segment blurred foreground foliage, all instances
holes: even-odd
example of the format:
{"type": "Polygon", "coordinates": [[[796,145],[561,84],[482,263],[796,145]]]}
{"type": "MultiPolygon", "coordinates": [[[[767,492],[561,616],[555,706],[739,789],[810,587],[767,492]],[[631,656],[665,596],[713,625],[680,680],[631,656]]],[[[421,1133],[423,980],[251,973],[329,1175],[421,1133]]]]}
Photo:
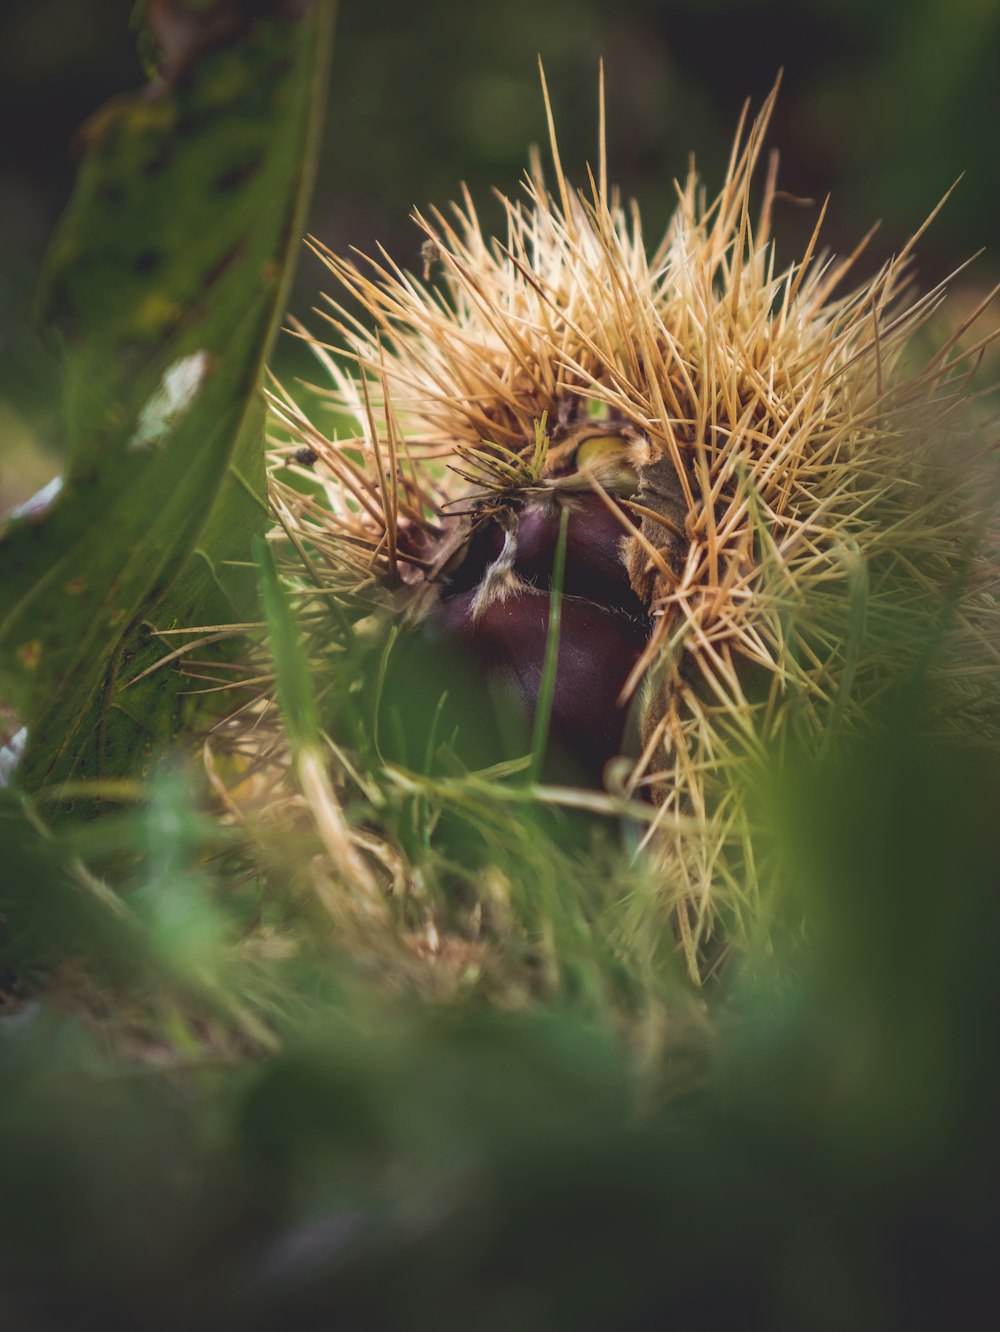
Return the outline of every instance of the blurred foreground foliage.
{"type": "Polygon", "coordinates": [[[297,9],[274,0],[247,9],[225,2],[188,6],[178,0],[158,0],[147,7],[147,43],[161,51],[159,75],[143,92],[117,98],[89,120],[75,194],[50,246],[42,292],[42,309],[63,350],[63,419],[68,463],[49,511],[12,512],[0,526],[0,690],[28,727],[30,742],[21,766],[24,783],[33,787],[81,776],[130,777],[157,743],[170,738],[190,712],[172,671],[148,677],[165,652],[160,632],[199,624],[238,625],[254,614],[254,580],[245,570],[252,535],[268,523],[264,476],[261,375],[284,306],[312,179],[333,10],[325,0],[297,9]]]}
{"type": "MultiPolygon", "coordinates": [[[[474,982],[448,1001],[424,997],[347,948],[335,928],[314,929],[295,887],[295,865],[236,887],[237,835],[204,819],[191,777],[164,764],[146,801],[102,824],[47,831],[38,809],[10,792],[2,808],[6,869],[0,903],[7,1013],[0,1021],[3,1103],[0,1109],[0,1267],[6,1327],[605,1328],[699,1327],[898,1328],[964,1326],[997,1295],[994,1259],[1000,1084],[994,1036],[1000,989],[996,758],[917,741],[908,705],[877,719],[878,742],[858,742],[821,762],[793,757],[759,789],[762,828],[780,863],[769,898],[775,944],[747,951],[701,999],[667,968],[665,1020],[652,1037],[640,1002],[623,1018],[619,986],[578,987],[568,966],[546,996],[497,1008],[474,982]],[[83,867],[116,886],[113,911],[83,867]]],[[[546,894],[552,938],[608,930],[565,899],[546,894]]],[[[532,835],[558,876],[562,853],[540,827],[532,835]]],[[[663,948],[659,923],[646,917],[646,947],[663,948]]]]}

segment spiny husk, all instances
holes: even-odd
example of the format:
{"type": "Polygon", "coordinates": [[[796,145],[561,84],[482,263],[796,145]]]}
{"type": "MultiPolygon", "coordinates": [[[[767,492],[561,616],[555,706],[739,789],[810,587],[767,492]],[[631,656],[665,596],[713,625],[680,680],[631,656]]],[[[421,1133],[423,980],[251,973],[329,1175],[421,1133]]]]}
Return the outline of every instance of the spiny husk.
{"type": "MultiPolygon", "coordinates": [[[[327,343],[306,334],[330,381],[315,391],[358,424],[348,438],[330,439],[279,385],[271,401],[280,430],[272,492],[290,585],[301,592],[305,629],[328,677],[342,622],[418,604],[428,563],[400,548],[406,524],[441,537],[443,514],[516,474],[529,486],[538,467],[539,430],[567,419],[580,400],[626,422],[675,467],[687,506],[683,559],[670,562],[637,511],[630,532],[648,572],[654,631],[625,691],[642,699],[645,745],[617,795],[656,794],[641,846],[659,873],[692,974],[700,972],[704,940],[718,924],[739,937],[759,913],[760,871],[747,795],[754,768],[794,735],[818,749],[862,722],[867,708],[907,675],[938,628],[946,641],[934,662],[946,689],[936,722],[991,732],[984,715],[997,681],[996,600],[977,546],[988,511],[983,465],[967,430],[966,381],[986,340],[968,347],[965,333],[986,302],[915,370],[906,351],[945,298],[943,285],[914,298],[908,276],[914,239],[862,286],[844,285],[868,237],[844,260],[819,250],[823,209],[802,259],[780,270],[771,236],[777,158],[772,157],[759,210],[751,212],[750,191],[775,93],[747,131],[741,123],[721,192],[710,202],[693,168],[677,189],[677,208],[661,242],[648,249],[638,209],[608,188],[602,130],[599,169],[585,193],[569,188],[552,133],[556,189],[550,194],[535,164],[519,201],[500,196],[507,220],[503,240],[485,237],[467,191],[451,213],[416,214],[433,278],[407,273],[385,253],[357,264],[313,243],[344,294],[323,311],[336,336],[327,343]],[[285,480],[295,447],[315,451],[317,485],[306,495],[285,480]]],[[[351,776],[344,754],[332,760],[353,790],[386,781],[386,773],[351,776]]]]}

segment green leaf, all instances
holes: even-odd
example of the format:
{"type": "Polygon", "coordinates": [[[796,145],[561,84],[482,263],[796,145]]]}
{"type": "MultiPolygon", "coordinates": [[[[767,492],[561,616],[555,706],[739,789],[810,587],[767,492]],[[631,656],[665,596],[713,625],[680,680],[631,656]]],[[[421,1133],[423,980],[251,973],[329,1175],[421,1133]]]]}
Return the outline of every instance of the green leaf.
{"type": "Polygon", "coordinates": [[[161,47],[160,82],[109,104],[85,127],[86,149],[72,201],[51,245],[41,301],[65,348],[64,415],[70,457],[62,491],[46,516],[12,518],[0,535],[0,687],[28,724],[30,741],[18,778],[28,788],[73,777],[122,775],[138,768],[144,749],[178,729],[185,711],[181,678],[169,667],[127,687],[172,647],[151,630],[244,622],[254,611],[251,538],[265,527],[261,375],[283,308],[313,174],[332,27],[331,2],[183,5],[178,0],[149,5],[149,22],[161,47]]]}
{"type": "Polygon", "coordinates": [[[308,660],[295,616],[279,577],[271,551],[262,538],[254,540],[254,556],[260,587],[260,596],[274,670],[279,706],[293,752],[305,747],[319,748],[321,744],[320,727],[308,660]]]}
{"type": "Polygon", "coordinates": [[[561,625],[562,602],[565,567],[566,543],[570,510],[564,506],[560,516],[560,525],[553,566],[547,637],[531,742],[531,763],[526,777],[529,783],[537,782],[541,774],[548,742],[552,708],[555,692],[561,625]]]}

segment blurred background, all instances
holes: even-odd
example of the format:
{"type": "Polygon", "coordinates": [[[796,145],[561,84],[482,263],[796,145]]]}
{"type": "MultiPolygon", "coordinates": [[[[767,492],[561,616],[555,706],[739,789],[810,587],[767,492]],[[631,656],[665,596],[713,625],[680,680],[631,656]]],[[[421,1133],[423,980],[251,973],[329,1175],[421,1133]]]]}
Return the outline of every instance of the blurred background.
{"type": "MultiPolygon", "coordinates": [[[[1000,117],[1000,0],[661,0],[507,0],[500,6],[457,6],[447,0],[404,5],[400,0],[342,0],[335,46],[326,134],[309,228],[337,250],[383,243],[404,265],[418,267],[419,235],[407,216],[414,205],[448,202],[465,179],[487,223],[499,219],[489,189],[516,191],[529,145],[546,137],[535,56],[541,53],[548,73],[565,165],[578,182],[596,155],[597,58],[606,58],[610,173],[641,205],[648,234],[657,235],[671,211],[673,182],[693,150],[711,188],[718,182],[744,97],[758,105],[782,66],[785,79],[770,140],[781,151],[781,186],[790,193],[819,201],[831,190],[826,243],[844,251],[879,217],[884,223],[866,261],[872,268],[903,244],[962,171],[966,178],[919,247],[919,274],[925,284],[938,280],[983,245],[989,249],[962,281],[961,307],[1000,275],[994,205],[1000,198],[995,136],[1000,117]]],[[[34,492],[58,467],[60,441],[55,350],[33,318],[34,292],[48,237],[73,185],[75,131],[106,99],[143,83],[130,23],[134,0],[5,0],[0,18],[0,267],[0,511],[34,492]]],[[[787,202],[776,217],[780,250],[790,259],[815,221],[816,207],[787,202]]],[[[303,252],[291,308],[305,318],[325,277],[319,264],[303,252]]],[[[279,370],[296,372],[301,351],[287,338],[278,349],[279,370]]]]}

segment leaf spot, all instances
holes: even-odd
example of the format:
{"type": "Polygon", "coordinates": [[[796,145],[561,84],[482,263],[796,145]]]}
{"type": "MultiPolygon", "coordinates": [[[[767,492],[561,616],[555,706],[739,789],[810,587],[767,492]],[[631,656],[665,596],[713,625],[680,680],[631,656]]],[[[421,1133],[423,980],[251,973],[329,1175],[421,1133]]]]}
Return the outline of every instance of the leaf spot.
{"type": "Polygon", "coordinates": [[[134,328],[142,334],[160,333],[164,328],[174,324],[181,318],[181,308],[161,291],[154,290],[149,292],[136,308],[133,318],[134,328]]]}
{"type": "Polygon", "coordinates": [[[219,174],[212,183],[216,191],[225,192],[234,190],[246,183],[260,168],[263,163],[263,155],[259,155],[249,160],[230,167],[219,174]]]}
{"type": "Polygon", "coordinates": [[[20,644],[17,650],[17,658],[26,670],[36,670],[40,660],[42,646],[40,640],[36,639],[20,644]]]}
{"type": "Polygon", "coordinates": [[[175,361],[165,372],[158,387],[141,410],[136,428],[126,446],[127,451],[133,452],[159,446],[164,442],[172,429],[190,408],[203,384],[209,369],[210,355],[203,349],[175,361]]]}
{"type": "Polygon", "coordinates": [[[52,503],[63,487],[63,480],[61,476],[57,475],[38,491],[26,500],[12,507],[6,515],[8,519],[21,518],[40,518],[48,511],[52,503]]]}
{"type": "Polygon", "coordinates": [[[10,739],[7,745],[0,746],[0,788],[8,786],[22,754],[26,748],[28,735],[26,728],[22,727],[10,739]]]}

